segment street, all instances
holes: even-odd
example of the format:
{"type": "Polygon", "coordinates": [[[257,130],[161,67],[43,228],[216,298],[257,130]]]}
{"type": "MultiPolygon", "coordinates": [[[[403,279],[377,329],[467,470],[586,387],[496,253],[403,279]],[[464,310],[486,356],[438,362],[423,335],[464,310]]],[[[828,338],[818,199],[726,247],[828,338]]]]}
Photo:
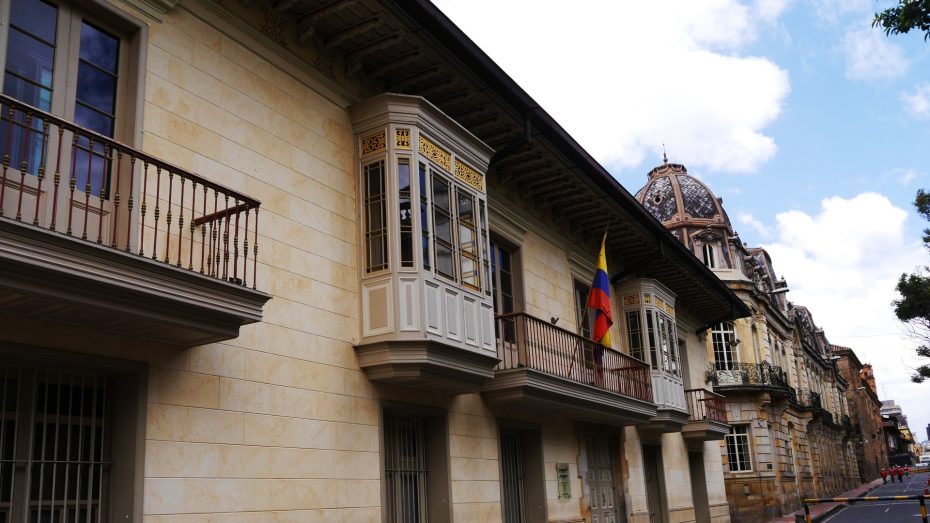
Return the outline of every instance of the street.
{"type": "MultiPolygon", "coordinates": [[[[908,522],[919,522],[921,513],[918,500],[908,500],[906,501],[888,501],[858,502],[842,509],[835,514],[822,521],[834,523],[861,523],[908,522]]],[[[868,494],[870,496],[918,495],[923,493],[929,476],[925,473],[919,474],[912,473],[910,478],[905,478],[903,483],[898,482],[883,484],[868,494]]]]}

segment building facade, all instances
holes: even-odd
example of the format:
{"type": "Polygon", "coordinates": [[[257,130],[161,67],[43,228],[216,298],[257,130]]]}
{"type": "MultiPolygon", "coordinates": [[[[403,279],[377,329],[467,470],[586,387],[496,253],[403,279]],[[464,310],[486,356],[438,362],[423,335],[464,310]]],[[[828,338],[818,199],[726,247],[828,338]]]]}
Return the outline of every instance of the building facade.
{"type": "MultiPolygon", "coordinates": [[[[191,0],[3,0],[0,51],[4,68],[0,138],[4,158],[0,180],[0,405],[0,513],[5,519],[173,522],[394,521],[727,522],[731,518],[721,441],[736,441],[721,399],[707,384],[709,327],[750,315],[749,306],[665,230],[533,100],[429,2],[286,0],[271,2],[191,0]],[[587,297],[604,231],[613,323],[610,349],[593,343],[587,297]]],[[[767,430],[736,407],[728,410],[756,437],[767,430]]],[[[788,340],[788,319],[778,335],[788,340]]]]}
{"type": "Polygon", "coordinates": [[[649,172],[647,184],[637,193],[637,198],[684,245],[738,295],[753,314],[746,318],[709,324],[702,339],[709,363],[704,380],[726,398],[730,431],[721,446],[727,495],[733,520],[749,522],[774,518],[801,508],[801,498],[832,495],[859,483],[855,455],[848,438],[851,427],[846,402],[847,384],[837,372],[827,341],[807,310],[786,301],[787,284],[776,277],[770,257],[763,249],[746,247],[734,231],[720,200],[700,181],[688,175],[684,166],[666,162],[649,172]]]}
{"type": "Polygon", "coordinates": [[[855,450],[860,482],[866,483],[879,477],[881,469],[887,466],[887,449],[883,431],[882,419],[880,411],[882,403],[878,397],[875,377],[871,364],[862,364],[851,348],[832,345],[833,354],[841,358],[836,362],[840,374],[849,386],[846,392],[849,414],[853,429],[850,440],[855,450]]]}

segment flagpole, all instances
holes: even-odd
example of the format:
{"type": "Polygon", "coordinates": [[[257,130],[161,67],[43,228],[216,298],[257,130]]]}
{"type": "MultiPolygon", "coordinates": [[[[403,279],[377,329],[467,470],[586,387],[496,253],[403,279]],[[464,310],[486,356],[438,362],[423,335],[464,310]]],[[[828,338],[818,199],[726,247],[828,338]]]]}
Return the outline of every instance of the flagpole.
{"type": "MultiPolygon", "coordinates": [[[[587,304],[593,291],[593,286],[589,286],[589,291],[584,303],[581,320],[581,324],[578,326],[580,331],[584,333],[584,326],[589,314],[587,304]]],[[[579,351],[582,347],[583,343],[577,346],[569,368],[568,377],[571,377],[576,359],[579,359],[578,354],[579,351]]],[[[606,224],[602,238],[602,244],[604,247],[606,253],[606,236],[609,228],[609,224],[606,224]]],[[[599,250],[596,259],[600,256],[600,248],[599,250]]]]}

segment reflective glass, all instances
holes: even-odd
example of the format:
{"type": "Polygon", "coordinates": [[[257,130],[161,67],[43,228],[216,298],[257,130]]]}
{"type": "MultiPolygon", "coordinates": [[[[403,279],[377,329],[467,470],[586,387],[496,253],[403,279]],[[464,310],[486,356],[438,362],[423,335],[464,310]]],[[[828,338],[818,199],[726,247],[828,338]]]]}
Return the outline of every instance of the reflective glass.
{"type": "Polygon", "coordinates": [[[117,70],[119,46],[119,40],[115,37],[104,32],[84,22],[82,24],[79,57],[81,60],[89,62],[105,70],[115,74],[117,70]]]}
{"type": "Polygon", "coordinates": [[[9,73],[13,73],[46,87],[51,87],[53,74],[54,60],[54,47],[40,41],[14,28],[9,31],[9,36],[6,69],[9,73]]]}
{"type": "Polygon", "coordinates": [[[54,45],[56,41],[57,8],[54,6],[40,0],[14,0],[11,10],[10,19],[11,24],[54,45]]]}
{"type": "Polygon", "coordinates": [[[79,103],[75,105],[75,123],[84,128],[89,129],[105,136],[113,137],[113,118],[79,103]]]}
{"type": "Polygon", "coordinates": [[[116,77],[100,70],[89,64],[81,62],[78,67],[77,90],[76,96],[78,100],[103,112],[110,114],[114,113],[116,90],[116,77]]]}

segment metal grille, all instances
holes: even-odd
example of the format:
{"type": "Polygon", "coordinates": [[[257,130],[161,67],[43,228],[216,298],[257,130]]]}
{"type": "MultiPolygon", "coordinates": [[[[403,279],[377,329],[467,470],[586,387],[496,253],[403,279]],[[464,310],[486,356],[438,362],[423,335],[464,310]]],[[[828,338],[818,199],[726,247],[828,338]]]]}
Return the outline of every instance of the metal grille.
{"type": "Polygon", "coordinates": [[[427,468],[424,418],[386,414],[384,422],[385,443],[384,447],[385,463],[387,518],[388,523],[425,523],[427,519],[427,468]]]}
{"type": "Polygon", "coordinates": [[[523,455],[523,451],[520,434],[515,432],[509,432],[503,431],[501,435],[501,456],[504,523],[522,523],[526,521],[525,510],[525,490],[523,455]]]}
{"type": "Polygon", "coordinates": [[[104,509],[109,472],[107,426],[106,422],[109,403],[107,382],[103,378],[58,371],[0,367],[0,518],[0,522],[25,521],[32,523],[92,523],[106,520],[104,509]]]}

